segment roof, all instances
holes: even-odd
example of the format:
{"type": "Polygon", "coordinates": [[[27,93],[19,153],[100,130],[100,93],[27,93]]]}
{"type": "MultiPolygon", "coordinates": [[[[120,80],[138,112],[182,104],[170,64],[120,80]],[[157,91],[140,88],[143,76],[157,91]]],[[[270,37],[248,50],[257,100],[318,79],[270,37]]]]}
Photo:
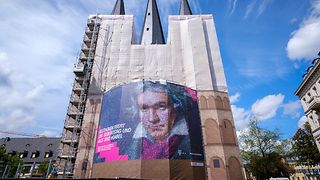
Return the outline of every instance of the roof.
{"type": "Polygon", "coordinates": [[[148,3],[145,16],[144,23],[142,31],[141,40],[141,44],[165,44],[165,43],[161,22],[157,5],[156,0],[148,0],[148,3]]]}
{"type": "Polygon", "coordinates": [[[122,0],[117,0],[114,7],[112,13],[110,14],[115,15],[125,15],[124,1],[122,0]]]}
{"type": "Polygon", "coordinates": [[[303,80],[301,84],[299,86],[295,92],[295,96],[296,95],[300,96],[303,91],[304,87],[308,84],[307,82],[311,80],[312,75],[317,73],[319,71],[320,65],[320,58],[315,58],[317,59],[314,59],[311,66],[307,69],[305,74],[303,76],[303,80]]]}
{"type": "Polygon", "coordinates": [[[181,0],[180,11],[180,15],[192,15],[192,12],[188,2],[188,0],[181,0]]]}
{"type": "Polygon", "coordinates": [[[0,141],[0,145],[4,145],[7,153],[11,153],[14,151],[18,154],[27,151],[28,153],[26,157],[22,159],[25,163],[30,162],[43,162],[45,159],[45,153],[48,152],[52,151],[53,155],[52,155],[51,159],[56,160],[57,158],[57,150],[59,146],[60,142],[60,138],[48,138],[43,137],[39,138],[1,138],[0,141]],[[37,152],[37,151],[40,153],[38,157],[34,158],[31,158],[32,153],[37,152]]]}

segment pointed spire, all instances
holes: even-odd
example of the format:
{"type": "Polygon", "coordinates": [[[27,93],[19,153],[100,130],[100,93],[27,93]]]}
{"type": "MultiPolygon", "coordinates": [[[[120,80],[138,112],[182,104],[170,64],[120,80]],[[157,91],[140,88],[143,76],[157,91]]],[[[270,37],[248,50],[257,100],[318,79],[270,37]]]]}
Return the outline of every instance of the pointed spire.
{"type": "Polygon", "coordinates": [[[188,0],[181,0],[180,11],[180,15],[192,15],[192,12],[188,2],[188,0]]]}
{"type": "Polygon", "coordinates": [[[148,0],[148,3],[145,16],[144,23],[142,31],[141,40],[141,44],[165,44],[165,42],[159,14],[157,5],[156,0],[148,0]]]}
{"type": "Polygon", "coordinates": [[[125,11],[124,4],[123,0],[117,0],[114,7],[112,13],[110,14],[115,15],[125,15],[125,11]]]}

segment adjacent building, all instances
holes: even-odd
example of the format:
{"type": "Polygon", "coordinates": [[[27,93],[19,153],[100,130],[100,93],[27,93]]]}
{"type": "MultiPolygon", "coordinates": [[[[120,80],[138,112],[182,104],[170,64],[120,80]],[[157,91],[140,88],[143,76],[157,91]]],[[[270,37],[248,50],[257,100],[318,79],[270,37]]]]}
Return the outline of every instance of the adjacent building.
{"type": "MultiPolygon", "coordinates": [[[[295,93],[295,95],[299,96],[302,105],[309,123],[313,132],[313,135],[315,139],[319,152],[320,150],[320,62],[320,58],[318,57],[313,60],[311,65],[303,76],[303,80],[299,87],[298,88],[295,93]]],[[[320,51],[318,55],[320,56],[320,51]]]]}
{"type": "Polygon", "coordinates": [[[59,151],[60,167],[59,174],[64,177],[85,178],[113,178],[117,177],[149,179],[204,179],[237,180],[244,179],[235,128],[230,105],[228,91],[213,16],[209,15],[193,15],[187,0],[182,0],[180,6],[180,14],[169,16],[168,23],[168,38],[164,38],[156,0],[148,0],[142,32],[141,39],[137,41],[133,15],[126,15],[123,0],[117,0],[111,15],[104,15],[96,14],[89,17],[78,61],[74,68],[75,77],[59,151]]]}
{"type": "Polygon", "coordinates": [[[320,166],[310,166],[300,165],[297,163],[297,159],[293,158],[289,158],[291,159],[286,159],[286,163],[290,168],[290,179],[293,180],[313,179],[315,180],[319,177],[320,173],[320,166]]]}
{"type": "MultiPolygon", "coordinates": [[[[0,146],[3,146],[5,149],[7,154],[14,156],[15,155],[19,156],[23,162],[23,164],[19,165],[17,172],[21,177],[24,172],[30,175],[29,176],[36,172],[37,167],[43,162],[46,161],[56,162],[57,158],[57,153],[58,147],[60,143],[60,138],[49,138],[45,137],[37,138],[10,138],[8,137],[0,139],[0,146]]],[[[2,173],[8,172],[9,167],[5,164],[3,164],[4,170],[2,173]]]]}

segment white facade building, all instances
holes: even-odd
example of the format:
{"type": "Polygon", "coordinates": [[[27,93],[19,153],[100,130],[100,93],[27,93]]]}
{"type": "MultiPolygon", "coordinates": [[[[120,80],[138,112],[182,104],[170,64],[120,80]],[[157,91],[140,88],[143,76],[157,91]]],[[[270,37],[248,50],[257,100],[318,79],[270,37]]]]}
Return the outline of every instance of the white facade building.
{"type": "MultiPolygon", "coordinates": [[[[299,87],[296,91],[295,93],[300,99],[307,118],[312,130],[314,138],[315,138],[318,149],[320,152],[320,62],[320,58],[317,58],[313,60],[312,65],[308,68],[306,73],[303,76],[303,80],[299,87]]],[[[319,55],[320,57],[320,52],[319,55]]]]}

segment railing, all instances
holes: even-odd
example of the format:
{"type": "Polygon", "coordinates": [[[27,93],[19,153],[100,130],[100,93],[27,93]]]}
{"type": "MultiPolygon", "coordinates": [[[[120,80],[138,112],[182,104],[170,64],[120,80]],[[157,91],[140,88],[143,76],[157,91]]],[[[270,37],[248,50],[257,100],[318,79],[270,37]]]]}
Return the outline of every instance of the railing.
{"type": "Polygon", "coordinates": [[[60,153],[59,151],[58,156],[64,159],[69,158],[67,157],[75,158],[76,154],[76,150],[78,149],[75,148],[71,148],[73,149],[67,150],[60,149],[60,153]]]}
{"type": "Polygon", "coordinates": [[[62,138],[62,142],[69,143],[74,142],[78,142],[79,140],[79,135],[71,136],[73,135],[66,135],[62,138]]]}
{"type": "Polygon", "coordinates": [[[320,96],[314,96],[308,101],[309,107],[310,110],[315,110],[320,108],[320,96]]]}

